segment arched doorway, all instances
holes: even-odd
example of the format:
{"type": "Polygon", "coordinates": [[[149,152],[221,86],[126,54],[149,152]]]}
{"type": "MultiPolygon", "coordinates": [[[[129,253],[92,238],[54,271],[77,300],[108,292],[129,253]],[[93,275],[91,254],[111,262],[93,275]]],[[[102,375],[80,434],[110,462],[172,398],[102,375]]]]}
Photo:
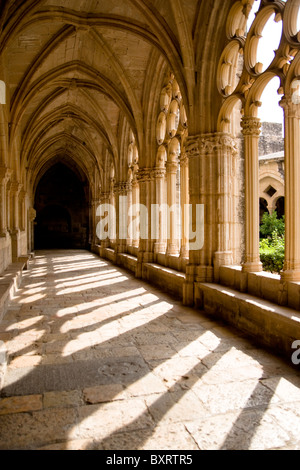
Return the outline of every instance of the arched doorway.
{"type": "Polygon", "coordinates": [[[285,214],[285,198],[283,197],[279,197],[276,203],[276,209],[278,218],[281,219],[285,214]]]}
{"type": "Polygon", "coordinates": [[[56,163],[42,176],[37,186],[35,197],[35,208],[37,213],[35,227],[35,240],[34,245],[35,249],[89,249],[89,215],[88,184],[86,180],[82,180],[75,172],[66,165],[62,163],[56,163]]]}
{"type": "Polygon", "coordinates": [[[264,213],[269,212],[268,208],[268,204],[266,200],[262,198],[259,199],[260,211],[260,225],[262,222],[262,220],[264,213]]]}

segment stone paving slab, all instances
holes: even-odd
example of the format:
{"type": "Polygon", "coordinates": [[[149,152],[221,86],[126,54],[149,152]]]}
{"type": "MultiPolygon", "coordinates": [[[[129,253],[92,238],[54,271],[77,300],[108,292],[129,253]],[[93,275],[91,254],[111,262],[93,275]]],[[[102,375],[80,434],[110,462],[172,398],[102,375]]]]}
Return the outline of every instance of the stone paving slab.
{"type": "Polygon", "coordinates": [[[65,364],[53,364],[45,366],[26,368],[11,369],[7,372],[1,394],[2,397],[36,394],[54,391],[69,391],[103,384],[117,383],[132,384],[150,372],[148,367],[141,357],[129,357],[125,359],[119,358],[89,361],[78,361],[65,364]]]}
{"type": "Polygon", "coordinates": [[[232,450],[300,449],[300,372],[288,362],[261,348],[251,339],[200,311],[185,307],[177,300],[89,253],[82,251],[37,252],[29,267],[0,327],[1,337],[8,354],[8,364],[0,397],[0,449],[71,450],[232,450]]]}

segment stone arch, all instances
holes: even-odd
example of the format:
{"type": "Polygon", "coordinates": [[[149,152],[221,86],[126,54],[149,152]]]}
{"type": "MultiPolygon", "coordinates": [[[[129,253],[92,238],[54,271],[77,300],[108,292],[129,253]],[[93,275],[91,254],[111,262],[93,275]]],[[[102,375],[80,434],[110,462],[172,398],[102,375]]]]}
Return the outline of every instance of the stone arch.
{"type": "Polygon", "coordinates": [[[90,241],[89,234],[90,225],[89,200],[89,189],[87,179],[82,180],[84,175],[68,162],[68,163],[60,161],[52,161],[53,164],[44,169],[36,183],[36,188],[34,196],[34,207],[36,211],[35,238],[35,249],[42,249],[59,248],[74,249],[87,249],[90,241]]]}

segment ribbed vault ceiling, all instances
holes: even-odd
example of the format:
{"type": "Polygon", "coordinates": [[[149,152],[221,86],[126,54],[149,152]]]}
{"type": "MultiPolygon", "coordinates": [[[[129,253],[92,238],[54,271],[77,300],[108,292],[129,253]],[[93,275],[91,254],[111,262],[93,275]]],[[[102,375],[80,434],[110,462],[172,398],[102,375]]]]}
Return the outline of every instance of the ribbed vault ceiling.
{"type": "Polygon", "coordinates": [[[22,1],[8,0],[2,4],[2,27],[0,48],[5,66],[5,80],[10,103],[10,144],[15,146],[18,141],[21,168],[40,169],[51,159],[60,154],[69,156],[80,164],[88,175],[94,168],[103,169],[103,156],[107,150],[112,154],[117,170],[122,166],[120,159],[124,129],[132,129],[141,152],[146,145],[145,135],[153,116],[154,95],[161,87],[161,80],[167,66],[173,70],[179,83],[188,110],[195,83],[196,67],[194,63],[195,51],[192,40],[202,11],[210,11],[214,2],[189,0],[32,0],[22,1]]]}

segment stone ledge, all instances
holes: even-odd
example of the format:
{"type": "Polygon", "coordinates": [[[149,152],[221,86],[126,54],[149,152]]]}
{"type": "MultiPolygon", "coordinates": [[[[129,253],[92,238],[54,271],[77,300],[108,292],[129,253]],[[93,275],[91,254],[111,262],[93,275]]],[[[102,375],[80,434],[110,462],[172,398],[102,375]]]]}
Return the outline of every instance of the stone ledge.
{"type": "Polygon", "coordinates": [[[4,342],[0,341],[0,392],[3,386],[4,380],[4,378],[6,373],[8,361],[8,356],[6,348],[4,342]]]}
{"type": "Polygon", "coordinates": [[[118,264],[119,264],[126,269],[127,269],[134,273],[135,274],[136,273],[137,261],[137,257],[125,253],[122,253],[118,254],[118,264]]]}
{"type": "MultiPolygon", "coordinates": [[[[0,279],[0,324],[3,319],[7,310],[9,303],[15,294],[19,287],[21,282],[22,276],[22,271],[28,267],[29,257],[20,257],[18,263],[13,263],[7,267],[7,269],[1,274],[0,279]]],[[[6,348],[4,343],[0,342],[0,391],[2,387],[7,367],[7,362],[8,360],[6,348]]]]}
{"type": "Polygon", "coordinates": [[[292,345],[295,340],[300,340],[300,316],[299,312],[287,307],[282,307],[276,304],[253,296],[247,293],[242,293],[224,286],[206,283],[196,283],[197,295],[200,300],[199,307],[209,314],[223,319],[232,325],[252,336],[260,343],[277,351],[290,358],[293,352],[292,345]]]}
{"type": "Polygon", "coordinates": [[[159,265],[152,263],[145,263],[144,267],[146,275],[146,280],[156,285],[162,289],[175,296],[180,299],[184,298],[183,297],[183,286],[186,277],[184,273],[159,265]]]}
{"type": "Polygon", "coordinates": [[[241,266],[222,266],[220,269],[220,275],[219,284],[241,292],[246,292],[261,299],[265,299],[278,305],[284,305],[295,310],[300,311],[300,282],[290,282],[282,283],[280,275],[268,273],[269,272],[248,273],[244,273],[241,266]]]}
{"type": "MultiPolygon", "coordinates": [[[[110,248],[104,248],[102,253],[102,257],[103,257],[107,259],[113,263],[116,264],[116,253],[114,249],[110,248]]],[[[100,251],[100,255],[101,257],[101,253],[100,251]]]]}
{"type": "Polygon", "coordinates": [[[9,302],[13,297],[20,285],[22,276],[22,271],[27,268],[28,258],[20,258],[21,262],[13,263],[1,274],[0,279],[0,323],[3,319],[9,302]]]}

